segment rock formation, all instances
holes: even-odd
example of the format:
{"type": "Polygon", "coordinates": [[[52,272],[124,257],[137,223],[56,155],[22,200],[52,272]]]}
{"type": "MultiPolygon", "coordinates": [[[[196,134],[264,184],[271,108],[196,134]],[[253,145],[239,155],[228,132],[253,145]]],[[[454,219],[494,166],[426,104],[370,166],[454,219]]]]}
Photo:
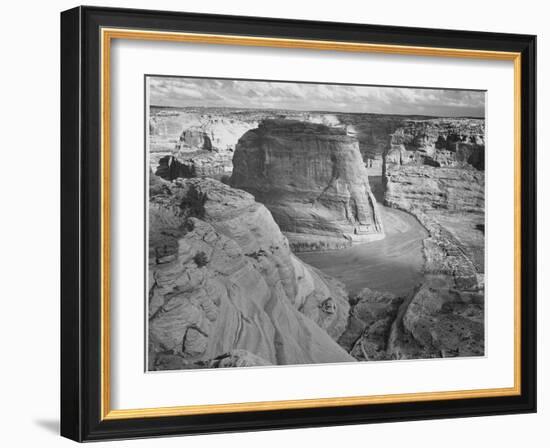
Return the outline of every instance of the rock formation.
{"type": "Polygon", "coordinates": [[[360,361],[370,361],[400,359],[420,359],[465,356],[484,356],[484,302],[483,291],[478,288],[470,290],[458,289],[454,283],[452,276],[439,274],[435,275],[428,274],[424,282],[406,297],[398,297],[390,293],[373,291],[365,289],[353,300],[348,325],[338,342],[355,358],[360,361]]]}
{"type": "Polygon", "coordinates": [[[449,126],[446,138],[426,131],[426,123],[420,123],[416,133],[409,127],[400,130],[391,137],[394,142],[399,142],[386,154],[384,180],[386,184],[385,199],[386,205],[407,211],[415,216],[428,231],[429,237],[424,240],[424,282],[404,301],[392,330],[388,343],[388,355],[398,359],[457,356],[478,356],[484,354],[484,269],[485,191],[483,121],[464,119],[449,126]],[[416,136],[411,143],[407,143],[411,134],[416,136]]]}
{"type": "Polygon", "coordinates": [[[422,285],[402,307],[392,329],[388,344],[388,352],[393,359],[416,359],[440,357],[473,356],[483,356],[485,352],[484,327],[484,291],[477,284],[470,289],[461,289],[457,287],[453,277],[442,274],[432,275],[428,274],[425,281],[422,285]]]}
{"type": "Polygon", "coordinates": [[[353,301],[347,328],[340,338],[339,343],[357,359],[361,361],[371,361],[391,359],[391,354],[388,350],[388,341],[401,304],[404,300],[389,293],[372,291],[366,287],[353,301]]]}
{"type": "Polygon", "coordinates": [[[483,119],[467,118],[434,118],[430,117],[369,114],[317,113],[302,111],[202,108],[185,108],[181,109],[152,107],[149,125],[150,137],[151,166],[155,171],[159,158],[169,155],[187,161],[194,152],[198,159],[205,158],[208,152],[215,153],[211,159],[225,155],[224,172],[231,171],[230,158],[240,137],[247,131],[256,127],[261,120],[282,118],[341,127],[357,138],[364,163],[370,168],[381,168],[384,154],[392,148],[412,152],[418,151],[418,157],[439,149],[440,162],[444,167],[459,152],[468,152],[482,164],[484,145],[484,123],[483,119]]]}
{"type": "Polygon", "coordinates": [[[243,189],[253,194],[258,201],[266,205],[281,228],[290,240],[293,250],[319,250],[346,247],[355,242],[364,242],[382,238],[384,234],[376,203],[369,186],[368,178],[356,139],[346,133],[345,129],[292,120],[265,120],[255,129],[248,131],[238,142],[233,159],[233,173],[230,182],[232,186],[243,189]]]}
{"type": "Polygon", "coordinates": [[[178,151],[186,151],[205,150],[219,152],[233,152],[240,137],[247,131],[253,128],[257,125],[257,121],[253,120],[242,120],[235,116],[227,117],[210,114],[204,114],[197,118],[199,123],[195,124],[187,123],[182,131],[178,142],[175,148],[178,151]]]}
{"type": "Polygon", "coordinates": [[[474,167],[480,170],[484,170],[485,146],[484,121],[479,119],[433,119],[429,120],[406,120],[390,135],[389,142],[385,157],[386,162],[402,165],[411,164],[417,164],[439,167],[474,167]]]}
{"type": "Polygon", "coordinates": [[[150,301],[149,366],[152,370],[259,366],[283,364],[425,358],[484,355],[485,349],[484,330],[485,124],[483,119],[284,111],[191,109],[155,111],[150,122],[150,301]],[[357,286],[349,300],[341,284],[295,257],[291,251],[337,249],[384,236],[380,216],[369,186],[367,170],[379,179],[379,201],[414,216],[428,232],[422,243],[422,272],[417,285],[408,292],[383,292],[357,286]],[[209,179],[177,179],[231,176],[230,184],[255,196],[209,179]]]}
{"type": "Polygon", "coordinates": [[[198,150],[211,151],[214,149],[212,144],[211,133],[205,132],[207,131],[199,127],[191,127],[183,130],[177,143],[175,147],[176,151],[187,150],[194,151],[198,150]]]}
{"type": "Polygon", "coordinates": [[[158,160],[155,172],[156,175],[167,180],[173,180],[179,178],[208,177],[217,179],[221,179],[224,175],[229,176],[232,171],[232,155],[228,154],[212,153],[201,151],[192,153],[178,152],[168,155],[166,155],[158,160]]]}
{"type": "Polygon", "coordinates": [[[167,180],[171,180],[181,177],[211,177],[218,178],[231,173],[233,152],[238,139],[248,130],[256,126],[258,122],[253,115],[246,114],[242,115],[237,112],[229,115],[222,113],[205,113],[198,110],[180,110],[158,111],[152,108],[150,122],[150,166],[157,175],[167,180]]]}
{"type": "Polygon", "coordinates": [[[249,194],[210,179],[179,179],[170,183],[152,176],[153,188],[150,200],[149,247],[149,369],[193,368],[210,366],[319,363],[353,361],[352,357],[335,342],[343,332],[347,322],[349,306],[345,292],[340,284],[301,262],[290,251],[287,239],[283,236],[268,210],[249,194]]]}

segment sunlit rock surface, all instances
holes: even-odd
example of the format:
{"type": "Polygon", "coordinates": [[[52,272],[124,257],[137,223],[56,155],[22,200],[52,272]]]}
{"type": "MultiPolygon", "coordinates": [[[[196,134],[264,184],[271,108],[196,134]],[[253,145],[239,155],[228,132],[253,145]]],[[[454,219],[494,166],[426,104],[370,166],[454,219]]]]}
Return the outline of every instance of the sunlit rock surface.
{"type": "Polygon", "coordinates": [[[354,243],[365,242],[383,238],[383,228],[375,199],[370,189],[367,173],[355,138],[347,133],[345,129],[292,120],[264,120],[258,128],[247,132],[238,142],[233,160],[233,173],[230,182],[232,186],[246,190],[271,211],[275,220],[288,237],[294,250],[319,250],[346,247],[354,243]]]}
{"type": "Polygon", "coordinates": [[[199,109],[171,109],[165,110],[152,107],[149,128],[149,148],[150,166],[157,175],[169,181],[181,177],[213,177],[218,178],[231,173],[232,169],[231,159],[238,139],[248,130],[256,126],[258,122],[255,116],[236,112],[230,115],[222,113],[209,112],[199,109]]]}
{"type": "MultiPolygon", "coordinates": [[[[484,321],[485,186],[483,122],[474,120],[474,125],[465,119],[462,127],[456,126],[455,132],[449,132],[444,142],[439,136],[432,147],[435,136],[423,137],[421,143],[425,150],[400,148],[398,158],[394,147],[389,151],[385,163],[385,204],[407,211],[415,216],[430,233],[424,241],[424,281],[405,301],[391,334],[387,352],[396,359],[406,358],[472,356],[483,355],[485,350],[484,321]]],[[[418,135],[425,130],[424,124],[417,124],[421,131],[415,133],[410,130],[399,132],[399,138],[409,135],[418,135]]]]}
{"type": "Polygon", "coordinates": [[[245,350],[269,364],[296,364],[353,361],[352,357],[336,343],[347,323],[349,306],[345,292],[340,284],[301,262],[290,251],[288,243],[267,209],[246,192],[234,189],[212,179],[179,179],[171,183],[156,178],[150,205],[149,298],[149,369],[190,368],[208,362],[234,350],[245,350]]]}
{"type": "MultiPolygon", "coordinates": [[[[150,118],[150,167],[165,179],[212,177],[227,182],[237,164],[250,170],[250,186],[238,181],[261,202],[265,202],[295,250],[341,249],[356,241],[368,241],[361,232],[369,207],[358,207],[356,216],[353,201],[368,205],[370,201],[358,200],[356,170],[348,171],[350,158],[331,160],[331,144],[335,153],[352,154],[350,147],[358,145],[360,156],[354,164],[383,180],[370,186],[382,204],[407,212],[426,229],[427,236],[422,236],[422,276],[410,291],[384,291],[380,284],[346,291],[337,282],[295,258],[279,228],[260,211],[251,212],[246,194],[219,184],[205,195],[210,198],[203,207],[197,199],[207,187],[190,187],[189,181],[168,182],[151,175],[150,259],[152,263],[151,300],[156,317],[150,335],[150,369],[168,369],[263,365],[285,363],[318,362],[354,358],[361,361],[483,355],[485,351],[484,328],[485,124],[483,119],[262,110],[188,108],[158,111],[150,118]],[[271,128],[268,133],[257,129],[262,120],[277,122],[301,121],[290,134],[271,128]],[[251,311],[228,291],[255,290],[244,302],[261,303],[251,311]],[[332,164],[344,168],[340,181],[334,186],[332,164]],[[236,341],[237,328],[245,329],[238,343],[212,343],[213,339],[236,341]],[[242,160],[234,153],[240,138],[244,143],[242,160]],[[226,312],[229,319],[220,334],[218,326],[226,312]],[[178,284],[189,274],[190,291],[178,284]],[[242,266],[234,272],[222,270],[224,265],[242,266]],[[256,154],[255,147],[268,148],[256,154]],[[287,335],[280,340],[278,331],[287,335]],[[218,263],[226,257],[232,261],[218,263]]],[[[376,255],[389,267],[392,262],[388,254],[405,251],[393,247],[376,255]]],[[[345,263],[345,279],[358,269],[345,263]]],[[[391,215],[384,210],[378,222],[391,215]]]]}
{"type": "Polygon", "coordinates": [[[413,120],[404,121],[390,136],[389,145],[386,151],[386,162],[402,165],[417,164],[439,167],[457,167],[464,168],[473,167],[480,170],[484,170],[485,148],[484,121],[479,119],[452,119],[413,120]]]}

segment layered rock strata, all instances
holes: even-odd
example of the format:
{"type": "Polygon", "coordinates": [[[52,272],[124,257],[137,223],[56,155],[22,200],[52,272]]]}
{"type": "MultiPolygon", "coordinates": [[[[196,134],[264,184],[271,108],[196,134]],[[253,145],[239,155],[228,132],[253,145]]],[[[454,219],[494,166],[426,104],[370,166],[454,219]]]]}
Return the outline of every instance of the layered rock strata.
{"type": "Polygon", "coordinates": [[[181,177],[211,177],[218,178],[231,173],[233,152],[238,139],[248,130],[256,126],[257,122],[253,116],[244,115],[242,118],[238,112],[227,115],[225,114],[205,113],[179,110],[159,111],[153,110],[150,120],[150,164],[157,175],[167,180],[171,180],[181,177]]]}
{"type": "Polygon", "coordinates": [[[179,179],[171,183],[155,178],[150,202],[149,271],[149,366],[150,370],[212,366],[319,363],[354,361],[352,357],[336,343],[346,327],[349,310],[346,294],[341,285],[300,261],[291,253],[287,239],[283,236],[268,210],[249,194],[210,179],[179,179]]]}
{"type": "Polygon", "coordinates": [[[463,168],[474,167],[479,170],[484,170],[485,148],[484,120],[476,119],[434,119],[430,120],[407,120],[389,136],[389,143],[385,156],[386,162],[400,165],[417,164],[439,167],[458,167],[463,168]]]}
{"type": "Polygon", "coordinates": [[[230,182],[232,186],[248,191],[260,202],[266,205],[292,245],[293,250],[322,250],[346,247],[356,242],[365,242],[384,237],[383,228],[375,199],[369,187],[368,178],[356,138],[347,133],[345,129],[292,120],[265,120],[255,129],[248,131],[238,142],[233,159],[233,172],[230,182]]]}
{"type": "Polygon", "coordinates": [[[220,179],[224,176],[229,176],[232,171],[232,154],[208,153],[210,152],[198,151],[200,152],[188,153],[175,152],[174,154],[164,156],[158,160],[155,172],[156,175],[166,180],[173,180],[179,178],[208,177],[220,179]]]}
{"type": "MultiPolygon", "coordinates": [[[[334,340],[356,360],[404,359],[484,355],[484,120],[387,116],[364,114],[283,113],[279,111],[202,113],[198,123],[177,127],[177,133],[170,135],[170,152],[154,152],[151,164],[167,180],[183,177],[218,177],[231,173],[231,145],[220,146],[219,139],[202,124],[222,118],[218,126],[230,126],[233,119],[247,123],[240,166],[258,174],[250,186],[242,186],[267,204],[297,251],[344,247],[352,243],[355,231],[347,217],[353,216],[355,187],[350,189],[347,171],[343,182],[332,182],[332,166],[341,167],[340,160],[333,161],[331,147],[345,148],[340,152],[346,155],[347,138],[357,141],[366,168],[383,165],[384,188],[379,191],[387,205],[412,213],[430,233],[424,241],[424,280],[408,294],[401,296],[365,289],[352,298],[349,313],[344,291],[332,280],[307,265],[296,266],[292,254],[284,258],[265,241],[254,250],[242,249],[240,239],[219,226],[226,219],[205,213],[188,181],[165,182],[151,175],[151,254],[153,269],[151,296],[155,301],[167,318],[153,324],[150,336],[150,369],[207,368],[309,362],[335,362],[346,359],[334,340]],[[227,310],[246,308],[227,291],[244,288],[243,279],[257,291],[264,282],[270,292],[285,276],[274,260],[279,257],[282,266],[291,266],[290,283],[285,279],[282,296],[277,292],[277,312],[265,311],[264,299],[259,300],[268,319],[252,318],[248,310],[242,315],[254,323],[252,327],[235,312],[229,310],[227,327],[220,333],[217,326],[227,310]],[[259,274],[244,275],[221,270],[211,259],[219,257],[214,245],[205,250],[205,234],[234,241],[240,249],[236,264],[259,274]],[[315,277],[313,291],[329,289],[330,293],[313,294],[308,301],[287,287],[291,283],[302,284],[307,276],[315,277]],[[184,292],[176,279],[197,271],[206,272],[208,281],[194,283],[184,292]],[[237,338],[235,328],[242,328],[251,336],[231,345],[212,341],[237,338]],[[260,120],[282,116],[314,123],[288,126],[290,120],[268,120],[249,132],[260,120]],[[289,325],[283,328],[268,321],[282,317],[289,325]],[[310,341],[301,349],[303,342],[316,340],[321,333],[320,346],[310,341]],[[242,286],[229,288],[222,278],[242,286]],[[279,342],[278,330],[290,334],[279,342]],[[293,212],[294,207],[309,211],[303,214],[293,212]],[[181,243],[191,246],[180,254],[181,243]],[[291,329],[303,326],[307,329],[292,333],[291,329]],[[312,176],[313,186],[302,179],[312,176]],[[326,162],[315,161],[318,152],[326,162]],[[264,324],[273,329],[261,333],[264,324]],[[214,307],[204,298],[212,296],[214,307]],[[306,196],[306,204],[295,200],[306,196]],[[327,349],[330,357],[318,354],[327,349]],[[180,297],[188,293],[188,303],[180,297]],[[323,230],[316,235],[313,226],[323,230]],[[207,233],[202,226],[211,226],[207,233]],[[215,307],[219,314],[213,319],[215,307]]],[[[177,113],[169,113],[151,124],[156,137],[167,140],[174,128],[177,113]]],[[[226,202],[222,214],[230,216],[234,199],[227,191],[219,194],[227,199],[205,203],[226,202]]],[[[258,220],[244,205],[235,207],[245,220],[258,220]]],[[[261,220],[255,235],[271,227],[261,220]]],[[[242,222],[235,226],[241,233],[246,226],[242,222]]],[[[223,243],[222,255],[231,245],[223,243]]]]}
{"type": "MultiPolygon", "coordinates": [[[[479,153],[484,147],[484,120],[473,118],[434,118],[430,117],[370,114],[316,113],[302,111],[199,108],[185,108],[181,109],[152,107],[149,126],[151,161],[154,170],[160,158],[177,152],[180,156],[199,151],[196,157],[201,158],[205,157],[204,151],[211,151],[220,155],[233,152],[239,138],[247,131],[256,127],[261,120],[283,118],[322,124],[333,127],[339,126],[355,136],[359,143],[359,149],[368,168],[382,168],[383,154],[392,148],[415,152],[419,151],[418,156],[438,150],[441,157],[437,163],[445,165],[452,159],[457,147],[463,151],[479,153]]],[[[230,170],[232,165],[228,164],[226,170],[230,170]]]]}
{"type": "Polygon", "coordinates": [[[480,165],[473,160],[453,160],[449,167],[440,167],[428,164],[421,157],[407,163],[389,157],[386,161],[385,180],[386,184],[385,201],[386,205],[407,211],[415,216],[429,232],[429,237],[424,240],[424,282],[404,301],[388,342],[388,354],[394,358],[414,358],[464,356],[484,355],[484,239],[485,223],[484,202],[485,177],[480,165]]]}

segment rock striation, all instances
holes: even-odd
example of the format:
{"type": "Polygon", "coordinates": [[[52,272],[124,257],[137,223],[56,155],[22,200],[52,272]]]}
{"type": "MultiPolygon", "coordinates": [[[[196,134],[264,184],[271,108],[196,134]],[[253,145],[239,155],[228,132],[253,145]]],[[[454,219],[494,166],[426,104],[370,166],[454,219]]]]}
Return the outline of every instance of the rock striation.
{"type": "Polygon", "coordinates": [[[446,168],[437,168],[428,166],[408,165],[403,166],[388,164],[385,179],[386,185],[385,204],[407,211],[415,216],[444,249],[445,256],[440,256],[439,263],[447,263],[450,258],[468,259],[474,265],[473,272],[484,273],[484,254],[485,202],[484,198],[485,184],[485,172],[474,169],[446,168]]]}
{"type": "Polygon", "coordinates": [[[388,355],[397,359],[460,356],[479,356],[484,354],[484,274],[485,188],[483,123],[478,120],[462,121],[465,128],[450,126],[446,139],[427,131],[424,124],[419,125],[418,132],[402,129],[392,136],[393,141],[400,141],[398,150],[394,147],[386,154],[384,180],[386,185],[385,198],[386,205],[404,210],[414,215],[428,231],[429,235],[424,241],[424,282],[403,303],[388,340],[388,355]],[[414,141],[408,138],[412,135],[416,135],[414,141]]]}
{"type": "Polygon", "coordinates": [[[389,144],[385,156],[386,162],[402,165],[417,164],[439,167],[459,167],[464,168],[473,167],[479,170],[484,170],[485,148],[484,119],[452,119],[411,120],[404,121],[389,137],[389,144]]]}
{"type": "MultiPolygon", "coordinates": [[[[150,300],[149,366],[150,370],[237,367],[306,363],[430,358],[456,356],[479,356],[485,354],[484,325],[485,137],[484,120],[469,118],[439,118],[366,114],[336,114],[290,111],[221,110],[216,109],[159,110],[150,120],[150,300]],[[390,292],[356,288],[349,300],[341,284],[295,257],[290,251],[313,251],[342,248],[384,235],[378,208],[368,184],[368,174],[373,185],[378,185],[377,198],[387,206],[405,211],[427,230],[422,243],[422,276],[409,292],[390,292]],[[182,179],[178,178],[226,178],[233,172],[230,183],[239,190],[208,179],[182,179]]],[[[383,208],[383,217],[391,236],[389,212],[383,208]]],[[[317,252],[300,256],[316,256],[331,255],[317,252]]]]}
{"type": "Polygon", "coordinates": [[[158,160],[155,172],[156,175],[166,180],[173,180],[179,178],[208,177],[216,179],[220,179],[231,174],[232,170],[232,154],[225,154],[213,153],[201,151],[191,153],[175,152],[172,154],[166,155],[158,160]]]}
{"type": "Polygon", "coordinates": [[[203,150],[219,152],[233,152],[240,137],[247,131],[255,127],[258,123],[254,119],[248,120],[244,120],[234,116],[226,117],[209,114],[203,114],[198,118],[199,123],[186,125],[183,130],[175,147],[176,151],[188,151],[203,150]]]}
{"type": "Polygon", "coordinates": [[[381,292],[365,289],[353,300],[348,325],[338,342],[358,361],[371,361],[401,359],[421,359],[466,356],[484,356],[484,304],[483,291],[478,289],[465,290],[456,288],[453,282],[452,276],[428,274],[423,283],[419,285],[406,297],[399,297],[387,292],[381,292]]]}
{"type": "Polygon", "coordinates": [[[230,181],[231,185],[249,192],[270,210],[275,220],[289,239],[294,251],[324,250],[347,247],[356,242],[365,242],[384,237],[383,228],[375,199],[370,189],[367,173],[362,159],[357,140],[341,127],[331,127],[321,124],[284,119],[265,120],[255,129],[248,131],[238,142],[233,159],[233,173],[230,181]]]}
{"type": "Polygon", "coordinates": [[[354,298],[346,330],[341,336],[338,342],[359,361],[373,361],[391,359],[392,355],[389,351],[389,341],[391,332],[397,318],[398,312],[403,301],[403,297],[398,297],[390,293],[373,291],[366,287],[354,298]]]}
{"type": "Polygon", "coordinates": [[[211,177],[218,178],[231,173],[233,152],[238,139],[248,130],[255,127],[258,122],[254,115],[244,114],[237,112],[227,115],[221,111],[217,113],[191,109],[159,110],[152,108],[149,126],[150,132],[150,166],[157,175],[167,180],[171,180],[181,177],[211,177]]]}
{"type": "Polygon", "coordinates": [[[355,360],[335,342],[344,331],[348,319],[349,305],[342,285],[300,261],[291,252],[287,241],[267,209],[249,194],[211,179],[179,179],[170,183],[156,177],[150,200],[149,247],[149,366],[150,370],[251,365],[345,362],[355,360]]]}
{"type": "Polygon", "coordinates": [[[328,113],[300,111],[217,108],[161,108],[153,106],[150,113],[149,130],[149,138],[151,158],[151,166],[155,171],[159,158],[170,155],[186,160],[193,157],[203,159],[209,152],[213,159],[225,157],[225,171],[231,171],[231,156],[240,137],[249,130],[256,128],[262,120],[282,118],[321,124],[332,127],[340,127],[356,137],[364,161],[368,168],[382,169],[383,157],[390,149],[401,150],[407,157],[417,152],[416,157],[429,156],[437,148],[439,157],[438,163],[444,166],[452,162],[456,153],[459,159],[472,157],[482,163],[484,147],[484,120],[473,118],[437,118],[422,116],[405,116],[395,115],[328,113]]]}

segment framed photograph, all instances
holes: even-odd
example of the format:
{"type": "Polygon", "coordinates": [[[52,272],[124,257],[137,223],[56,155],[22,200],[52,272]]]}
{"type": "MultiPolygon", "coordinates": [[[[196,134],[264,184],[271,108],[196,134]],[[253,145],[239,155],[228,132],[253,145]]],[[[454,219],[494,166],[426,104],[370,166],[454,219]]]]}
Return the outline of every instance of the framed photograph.
{"type": "Polygon", "coordinates": [[[536,412],[536,347],[535,36],[88,7],[80,7],[61,13],[61,182],[62,223],[61,434],[78,441],[536,412]]]}

